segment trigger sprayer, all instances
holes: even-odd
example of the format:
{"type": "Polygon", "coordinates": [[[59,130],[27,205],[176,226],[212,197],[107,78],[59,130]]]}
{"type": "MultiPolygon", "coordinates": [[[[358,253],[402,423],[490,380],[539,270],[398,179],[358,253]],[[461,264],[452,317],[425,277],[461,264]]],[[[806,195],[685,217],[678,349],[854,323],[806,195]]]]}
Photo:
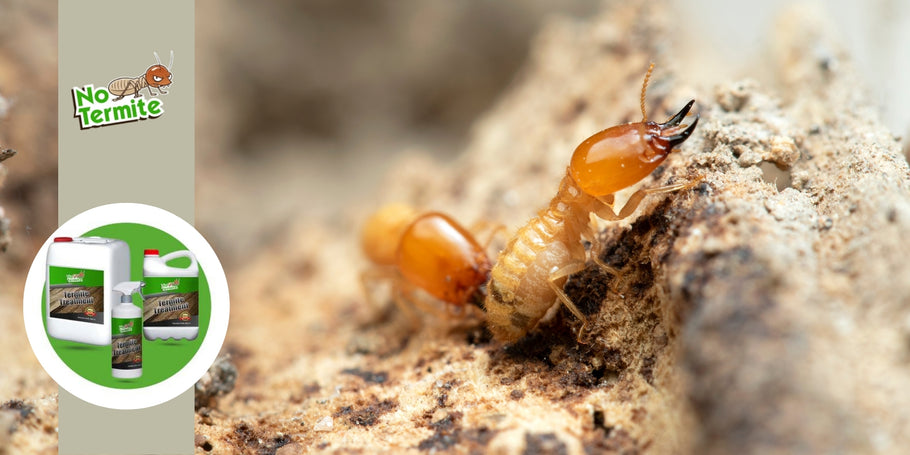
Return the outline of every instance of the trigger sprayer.
{"type": "Polygon", "coordinates": [[[145,283],[140,281],[128,281],[126,282],[122,282],[116,285],[113,290],[121,293],[121,297],[120,304],[125,303],[132,304],[132,294],[139,293],[142,298],[141,288],[145,286],[145,283]]]}
{"type": "Polygon", "coordinates": [[[116,378],[139,378],[142,374],[142,310],[132,303],[132,294],[139,293],[142,297],[141,290],[145,283],[138,281],[129,281],[119,283],[112,289],[122,295],[119,304],[113,306],[111,324],[112,331],[111,358],[112,376],[116,378]]]}

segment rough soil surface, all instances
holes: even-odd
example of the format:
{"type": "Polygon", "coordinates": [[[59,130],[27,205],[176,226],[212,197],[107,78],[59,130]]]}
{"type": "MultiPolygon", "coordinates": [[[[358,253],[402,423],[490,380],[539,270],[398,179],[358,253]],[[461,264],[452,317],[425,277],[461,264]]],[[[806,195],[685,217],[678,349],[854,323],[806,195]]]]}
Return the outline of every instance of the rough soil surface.
{"type": "MultiPolygon", "coordinates": [[[[5,211],[1,205],[0,208],[0,254],[6,251],[11,241],[10,228],[10,220],[5,217],[5,211]]],[[[0,145],[0,161],[10,158],[15,155],[15,151],[11,149],[4,149],[0,145]]],[[[0,188],[2,188],[4,182],[8,171],[4,165],[0,162],[0,188]]],[[[0,105],[6,101],[0,95],[0,105]]]]}
{"type": "MultiPolygon", "coordinates": [[[[358,275],[366,266],[357,246],[357,226],[367,213],[353,214],[343,228],[308,218],[277,232],[274,244],[228,275],[233,290],[231,323],[223,360],[197,388],[196,453],[415,452],[562,454],[604,453],[897,453],[910,444],[910,266],[905,259],[910,225],[910,170],[895,137],[882,127],[853,76],[849,59],[834,45],[821,24],[807,22],[805,12],[793,11],[781,18],[767,62],[781,78],[776,87],[762,87],[745,79],[705,88],[673,70],[673,37],[659,6],[614,8],[585,22],[555,21],[540,32],[523,75],[477,125],[463,159],[443,168],[419,156],[401,163],[390,177],[383,198],[448,212],[467,224],[480,219],[517,228],[553,196],[575,144],[600,128],[640,118],[637,96],[649,60],[659,63],[649,88],[649,115],[660,120],[694,96],[701,119],[695,134],[646,181],[645,187],[704,178],[694,189],[648,199],[629,221],[604,225],[602,259],[623,272],[618,278],[602,274],[595,265],[571,278],[565,289],[593,322],[578,344],[579,321],[560,307],[525,339],[507,347],[493,341],[478,319],[444,320],[426,316],[417,327],[392,304],[371,305],[359,288],[358,275]]],[[[14,449],[55,438],[56,401],[19,385],[6,386],[23,399],[4,402],[0,414],[14,449]]]]}
{"type": "Polygon", "coordinates": [[[0,274],[17,278],[7,280],[0,277],[0,286],[19,284],[18,277],[31,262],[37,249],[57,226],[57,153],[57,67],[56,63],[57,47],[56,23],[57,5],[53,2],[27,2],[0,0],[0,113],[0,151],[10,148],[17,150],[19,154],[3,162],[9,172],[0,191],[0,204],[5,210],[5,217],[9,219],[8,231],[10,240],[0,262],[0,274]]]}

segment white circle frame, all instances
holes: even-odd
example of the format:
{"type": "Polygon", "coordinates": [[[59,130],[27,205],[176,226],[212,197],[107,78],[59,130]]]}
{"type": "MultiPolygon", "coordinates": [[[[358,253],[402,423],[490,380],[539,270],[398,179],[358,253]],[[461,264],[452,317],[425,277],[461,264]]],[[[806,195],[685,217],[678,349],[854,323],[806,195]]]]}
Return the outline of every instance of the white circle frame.
{"type": "Polygon", "coordinates": [[[220,350],[226,335],[229,318],[229,296],[226,276],[215,252],[201,234],[191,225],[181,218],[165,210],[148,205],[135,203],[115,203],[92,208],[75,216],[61,225],[42,246],[30,267],[25,284],[23,304],[24,321],[29,342],[40,364],[58,385],[82,400],[103,407],[122,410],[142,409],[169,401],[192,387],[211,366],[220,350]],[[43,326],[41,304],[45,281],[47,249],[55,236],[77,236],[96,228],[117,223],[133,223],[146,225],[168,233],[193,252],[208,281],[211,298],[211,307],[209,327],[202,343],[192,359],[179,372],[158,383],[137,389],[119,389],[103,386],[90,381],[77,374],[64,363],[53,349],[43,326]]]}

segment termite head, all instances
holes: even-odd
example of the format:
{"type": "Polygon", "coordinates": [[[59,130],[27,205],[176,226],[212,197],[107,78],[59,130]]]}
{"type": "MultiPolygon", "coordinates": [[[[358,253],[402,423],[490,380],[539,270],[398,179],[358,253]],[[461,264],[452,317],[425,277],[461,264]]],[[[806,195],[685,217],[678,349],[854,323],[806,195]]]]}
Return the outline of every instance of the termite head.
{"type": "Polygon", "coordinates": [[[145,78],[149,85],[156,88],[170,85],[172,73],[167,68],[162,65],[154,65],[149,67],[145,74],[145,78]]]}
{"type": "Polygon", "coordinates": [[[149,85],[153,87],[165,87],[171,84],[172,71],[169,69],[173,67],[174,55],[172,50],[170,64],[166,67],[162,65],[156,52],[154,53],[157,63],[157,64],[148,68],[145,74],[145,78],[149,85]]]}
{"type": "Polygon", "coordinates": [[[380,265],[394,265],[396,261],[396,254],[400,238],[413,220],[417,218],[418,213],[413,207],[403,204],[389,204],[376,212],[365,222],[361,234],[361,247],[368,258],[374,263],[380,265]]]}
{"type": "Polygon", "coordinates": [[[648,79],[653,68],[653,63],[645,79],[641,93],[642,122],[615,126],[599,132],[585,140],[576,148],[570,163],[569,172],[576,183],[585,193],[597,197],[609,195],[635,184],[650,174],[656,167],[660,165],[670,152],[684,142],[693,132],[699,119],[697,114],[690,125],[681,124],[696,101],[691,100],[675,115],[664,123],[648,122],[644,107],[645,92],[648,79]]]}
{"type": "Polygon", "coordinates": [[[659,124],[655,122],[642,122],[616,126],[597,133],[580,144],[576,149],[571,160],[569,170],[574,180],[585,193],[598,197],[608,195],[633,185],[647,176],[662,163],[669,153],[687,139],[693,133],[698,121],[698,115],[689,126],[679,125],[694,103],[694,99],[666,123],[659,124]]]}

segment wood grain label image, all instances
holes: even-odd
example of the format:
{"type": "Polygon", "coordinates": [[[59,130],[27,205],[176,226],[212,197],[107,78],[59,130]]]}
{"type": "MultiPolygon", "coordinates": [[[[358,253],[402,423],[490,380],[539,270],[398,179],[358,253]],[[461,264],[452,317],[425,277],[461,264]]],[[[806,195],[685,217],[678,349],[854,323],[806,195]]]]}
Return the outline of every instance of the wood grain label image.
{"type": "Polygon", "coordinates": [[[104,271],[78,268],[50,266],[48,274],[49,278],[49,317],[98,324],[104,324],[104,271]]]}
{"type": "Polygon", "coordinates": [[[148,327],[197,327],[199,322],[199,277],[145,277],[146,291],[143,308],[143,326],[148,327]]]}
{"type": "Polygon", "coordinates": [[[140,322],[139,318],[112,318],[112,335],[111,356],[112,360],[111,364],[113,369],[124,370],[133,370],[142,368],[142,335],[140,322]]]}

